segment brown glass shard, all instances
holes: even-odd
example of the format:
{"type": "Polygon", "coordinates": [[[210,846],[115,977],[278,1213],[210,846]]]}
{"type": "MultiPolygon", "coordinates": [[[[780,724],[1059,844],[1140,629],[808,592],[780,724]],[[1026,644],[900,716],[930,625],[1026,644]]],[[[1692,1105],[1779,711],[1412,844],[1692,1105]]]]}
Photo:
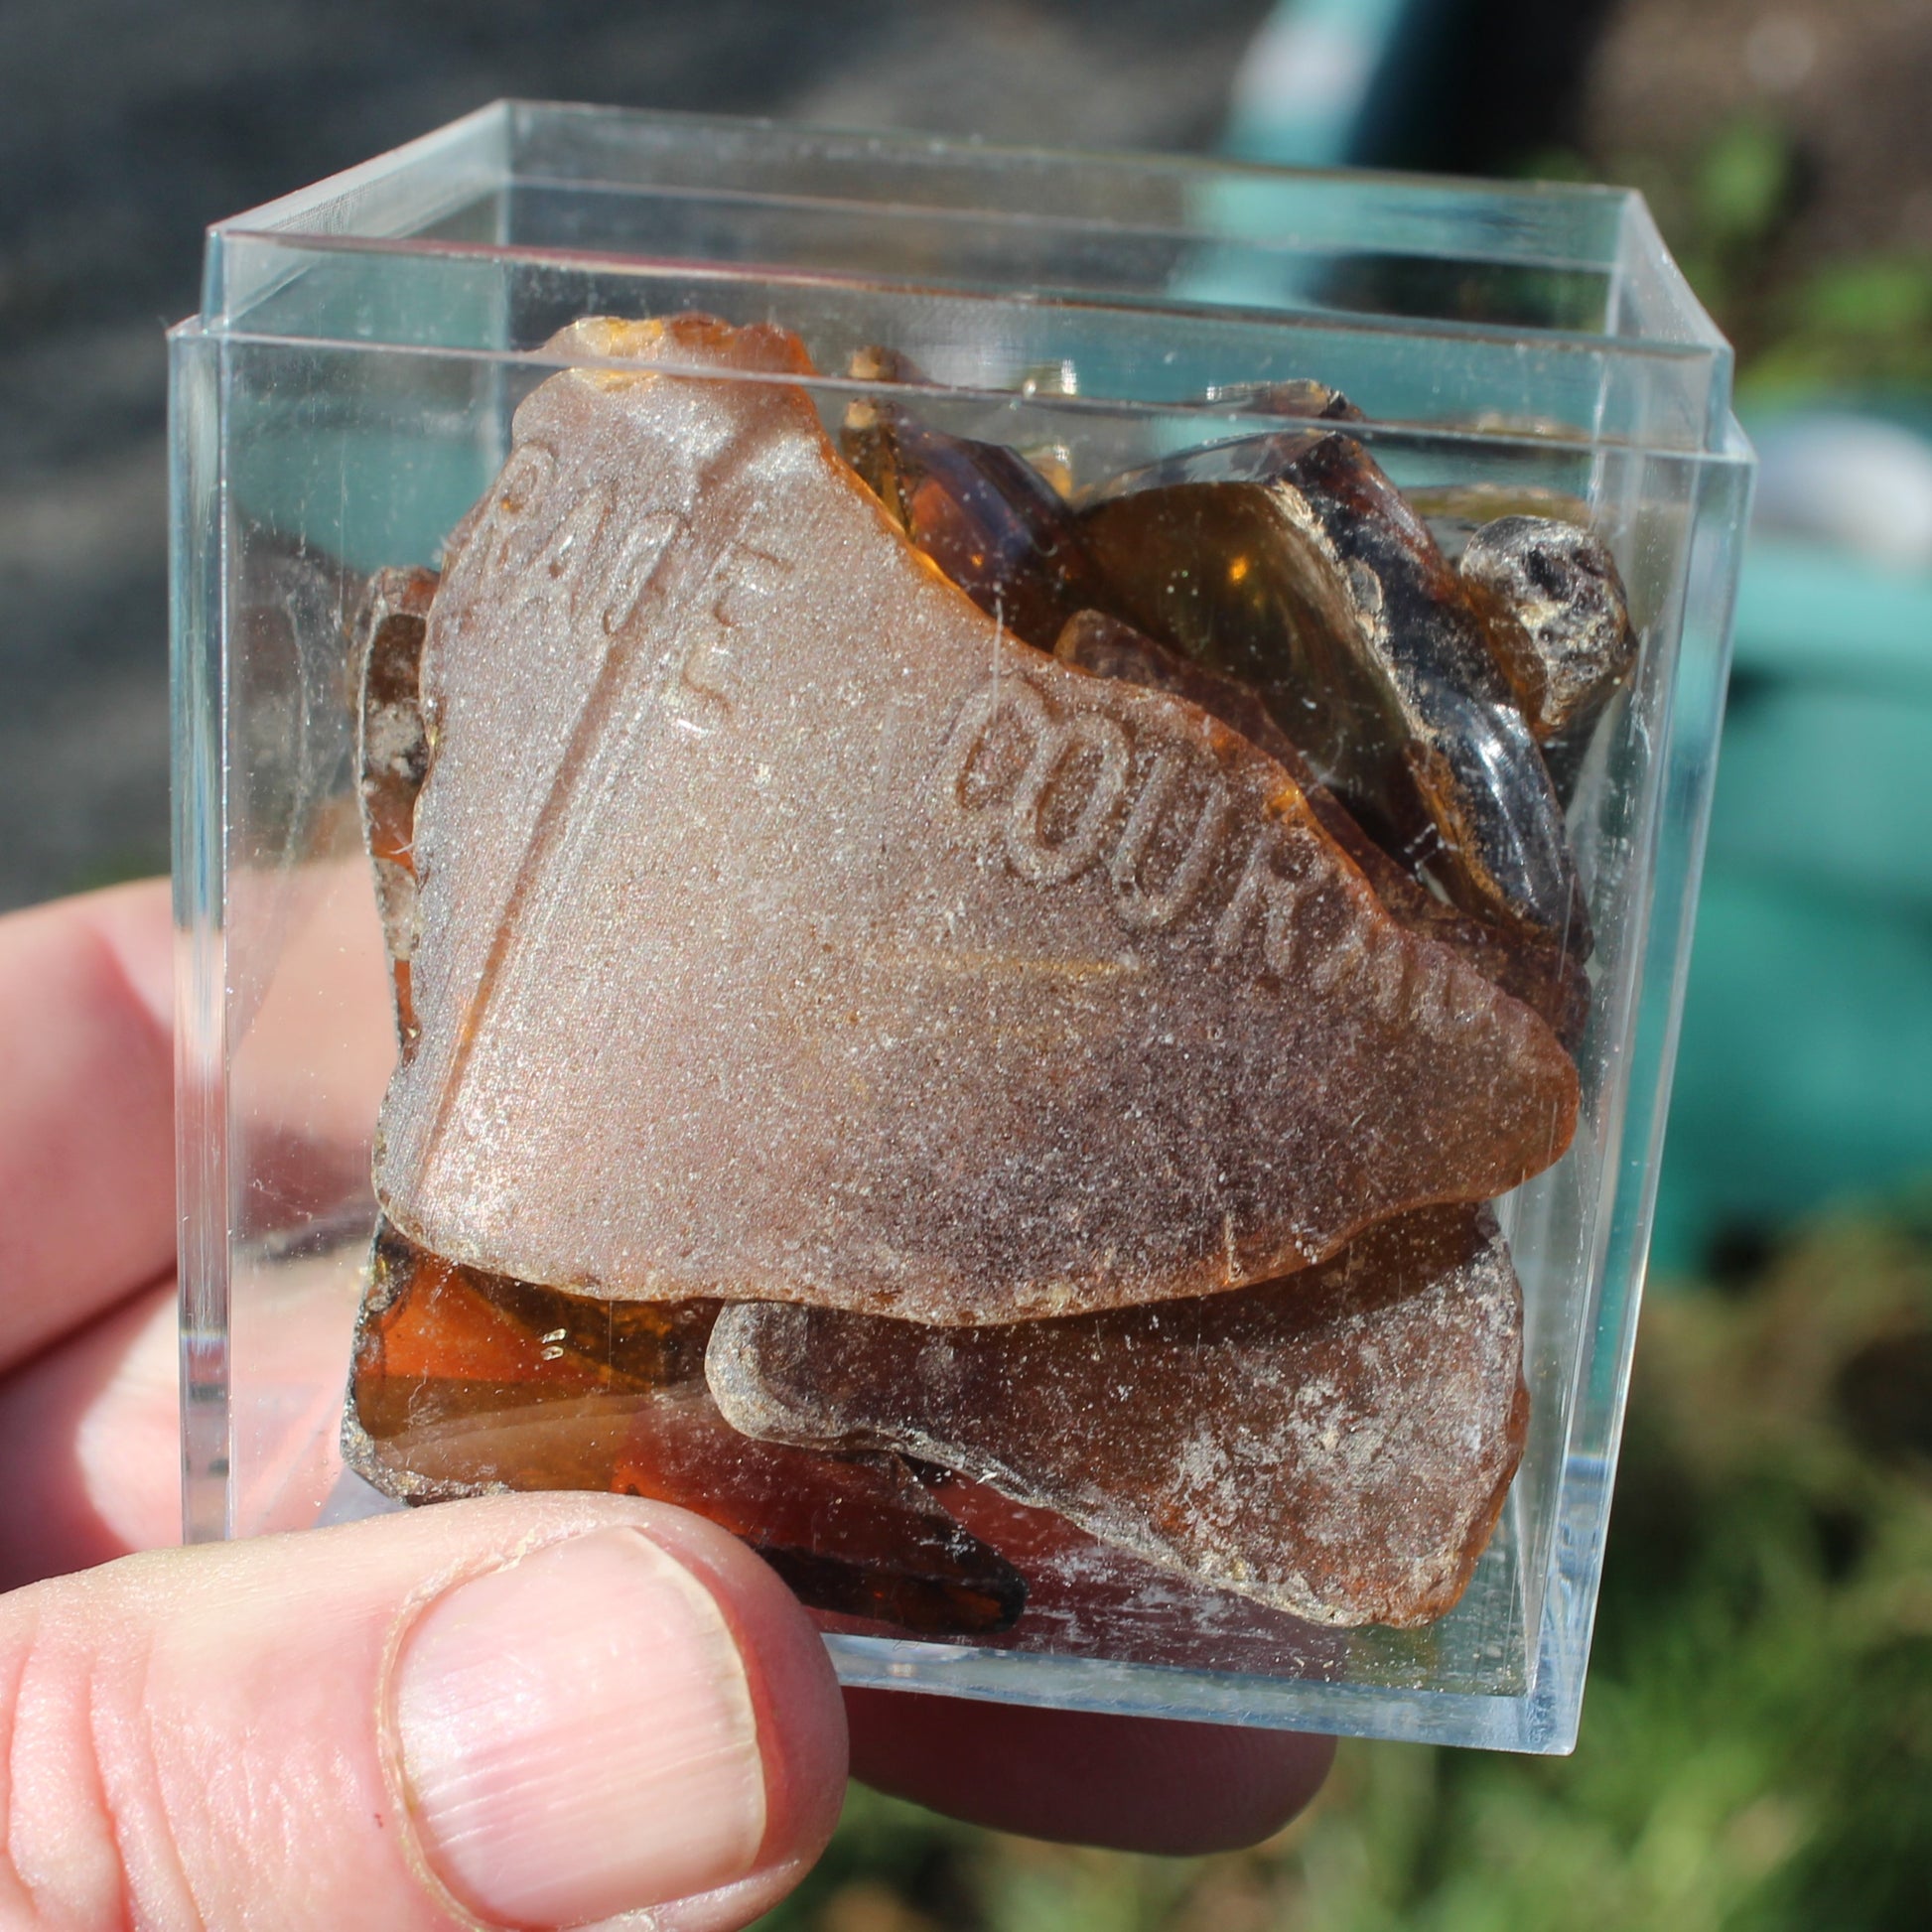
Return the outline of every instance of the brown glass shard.
{"type": "Polygon", "coordinates": [[[1486,483],[1414,486],[1403,489],[1404,496],[1429,529],[1449,563],[1457,564],[1470,538],[1480,526],[1506,516],[1523,515],[1568,522],[1586,530],[1591,525],[1587,501],[1573,494],[1539,485],[1486,483]]]}
{"type": "Polygon", "coordinates": [[[1407,929],[1449,946],[1492,983],[1543,1015],[1567,1049],[1576,1052],[1589,1013],[1589,983],[1581,961],[1568,949],[1523,930],[1471,917],[1439,898],[1368,836],[1338,798],[1319,780],[1251,687],[1171,651],[1126,622],[1097,612],[1081,612],[1066,624],[1055,644],[1055,656],[1083,670],[1182,696],[1219,720],[1283,766],[1302,790],[1315,819],[1364,874],[1385,908],[1407,929]]]}
{"type": "Polygon", "coordinates": [[[1306,378],[1293,378],[1274,382],[1251,382],[1210,385],[1202,401],[1223,411],[1237,410],[1254,415],[1272,415],[1303,420],[1363,421],[1362,413],[1342,393],[1318,381],[1306,378]]]}
{"type": "Polygon", "coordinates": [[[1133,1658],[1135,1662],[1321,1680],[1342,1676],[1349,1656],[1346,1632],[1302,1620],[1254,1598],[1207,1586],[1199,1579],[1100,1540],[1053,1512],[1020,1504],[989,1486],[949,1472],[925,1477],[932,1495],[961,1526],[1015,1564],[1027,1581],[1028,1599],[1022,1618],[999,1639],[1000,1648],[1133,1658]]]}
{"type": "Polygon", "coordinates": [[[1112,593],[1102,604],[1200,662],[1252,684],[1316,770],[1380,844],[1436,875],[1461,910],[1516,925],[1587,957],[1587,930],[1558,797],[1463,589],[1423,523],[1352,436],[1291,431],[1211,447],[1117,482],[1083,517],[1080,530],[1112,593]]]}
{"type": "Polygon", "coordinates": [[[722,1421],[702,1379],[705,1348],[718,1306],[596,1303],[452,1265],[416,1247],[385,1223],[374,1239],[370,1288],[358,1322],[344,1450],[351,1468],[387,1493],[417,1502],[505,1490],[594,1489],[646,1496],[686,1506],[732,1530],[761,1554],[810,1606],[931,1633],[995,1633],[1021,1613],[1026,1587],[1012,1566],[951,1521],[893,1453],[835,1456],[748,1440],[722,1421]]]}
{"type": "Polygon", "coordinates": [[[438,581],[438,574],[418,567],[379,570],[370,581],[354,629],[355,682],[358,698],[356,746],[362,825],[391,971],[395,1018],[404,1052],[412,1047],[416,1030],[410,994],[410,960],[414,945],[416,877],[413,839],[414,805],[428,764],[428,744],[419,701],[420,662],[428,614],[438,581]]]}
{"type": "Polygon", "coordinates": [[[732,343],[600,323],[597,352],[635,361],[557,375],[520,406],[507,468],[447,569],[428,621],[421,689],[435,753],[414,813],[418,890],[411,990],[422,1037],[391,1083],[381,1119],[375,1182],[386,1213],[421,1246],[469,1266],[604,1298],[804,1301],[941,1322],[998,1321],[1200,1294],[1305,1268],[1387,1214],[1431,1201],[1491,1198],[1554,1161],[1574,1131],[1577,1076],[1549,1027],[1454,956],[1393,922],[1281,766],[1182,699],[1082,673],[1017,642],[916,554],[825,439],[809,395],[788,383],[654,374],[652,355],[731,357],[732,343]]]}
{"type": "Polygon", "coordinates": [[[897,1450],[951,1466],[1028,1504],[1056,1511],[1100,1539],[1318,1623],[1416,1625],[1443,1615],[1459,1597],[1493,1529],[1525,1441],[1529,1403],[1521,1372],[1522,1295],[1488,1209],[1456,1206],[1408,1214],[1364,1234],[1333,1260],[1301,1279],[1176,1305],[993,1328],[942,1330],[804,1308],[739,1306],[722,1312],[708,1348],[707,1377],[723,1412],[739,1429],[779,1442],[897,1450]]]}
{"type": "Polygon", "coordinates": [[[1547,741],[1586,729],[1635,662],[1637,644],[1620,576],[1607,546],[1590,530],[1544,516],[1510,515],[1485,524],[1469,538],[1458,569],[1485,623],[1494,652],[1537,739],[1547,741]]]}
{"type": "MultiPolygon", "coordinates": [[[[1126,621],[1096,610],[1081,610],[1068,621],[1052,643],[1054,656],[1087,672],[1180,696],[1215,718],[1283,766],[1314,807],[1317,789],[1326,802],[1333,799],[1252,687],[1235,677],[1224,675],[1169,649],[1126,621]]],[[[1317,806],[1325,828],[1348,850],[1348,842],[1317,806]]],[[[1358,840],[1362,836],[1349,818],[1346,823],[1358,840]]]]}
{"type": "MultiPolygon", "coordinates": [[[[867,397],[849,406],[841,439],[846,456],[916,548],[933,560],[946,576],[1017,637],[1048,651],[1065,620],[1097,598],[1099,586],[1078,539],[1072,513],[1056,489],[1020,455],[1000,445],[956,437],[924,426],[902,408],[867,397]]],[[[869,349],[854,358],[853,373],[880,380],[918,380],[910,363],[882,349],[869,349]]]]}

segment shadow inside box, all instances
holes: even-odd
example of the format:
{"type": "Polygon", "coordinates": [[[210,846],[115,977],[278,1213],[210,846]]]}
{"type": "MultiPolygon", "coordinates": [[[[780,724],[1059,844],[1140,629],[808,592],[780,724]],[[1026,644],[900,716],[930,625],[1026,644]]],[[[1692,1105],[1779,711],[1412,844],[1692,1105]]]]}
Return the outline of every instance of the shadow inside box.
{"type": "MultiPolygon", "coordinates": [[[[1197,1583],[1101,1542],[1051,1512],[1016,1503],[988,1487],[941,1471],[927,1471],[935,1497],[965,1530],[1012,1561],[1028,1581],[1027,1608],[1014,1626],[991,1640],[948,1634],[943,1644],[985,1643],[988,1647],[1038,1655],[1115,1655],[1148,1665],[1334,1682],[1344,1678],[1349,1652],[1348,1632],[1311,1624],[1232,1592],[1204,1590],[1197,1583]]],[[[400,1512],[409,1507],[345,1469],[330,1492],[315,1525],[325,1527],[400,1512]]],[[[827,1634],[905,1640],[909,1633],[892,1623],[815,1611],[814,1622],[827,1634]]]]}
{"type": "MultiPolygon", "coordinates": [[[[994,1637],[948,1637],[944,1641],[1018,1652],[1125,1658],[1139,1664],[1328,1682],[1344,1677],[1349,1654],[1348,1631],[1313,1624],[1234,1592],[1207,1588],[1197,1580],[1099,1540],[1051,1511],[1019,1503],[983,1484],[938,1468],[920,1470],[935,1498],[961,1527],[1012,1563],[1027,1581],[1027,1605],[1016,1624],[994,1637]]],[[[878,1622],[822,1615],[815,1619],[828,1633],[904,1638],[906,1632],[878,1622]]]]}

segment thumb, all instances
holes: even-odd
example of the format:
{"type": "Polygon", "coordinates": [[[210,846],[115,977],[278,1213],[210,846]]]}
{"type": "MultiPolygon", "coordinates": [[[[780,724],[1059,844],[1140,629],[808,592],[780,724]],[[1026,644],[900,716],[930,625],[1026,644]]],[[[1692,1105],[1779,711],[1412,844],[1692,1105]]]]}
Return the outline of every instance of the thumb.
{"type": "Polygon", "coordinates": [[[828,1839],[843,1792],[847,1743],[837,1688],[817,1634],[773,1574],[721,1530],[672,1508],[618,1498],[554,1495],[489,1499],[290,1537],[133,1557],[0,1598],[0,1725],[6,1731],[0,1923],[28,1926],[397,1928],[580,1926],[656,1906],[643,1923],[688,1932],[740,1926],[788,1890],[828,1839]]]}

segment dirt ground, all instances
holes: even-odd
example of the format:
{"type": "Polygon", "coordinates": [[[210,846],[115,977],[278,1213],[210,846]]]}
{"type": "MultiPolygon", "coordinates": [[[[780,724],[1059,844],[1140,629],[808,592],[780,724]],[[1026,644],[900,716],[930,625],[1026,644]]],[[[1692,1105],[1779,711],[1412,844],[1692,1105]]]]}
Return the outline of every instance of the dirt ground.
{"type": "Polygon", "coordinates": [[[1795,253],[1932,250],[1932,5],[1919,0],[1622,0],[1606,25],[1586,78],[1578,137],[1583,150],[1609,170],[1637,155],[1667,169],[1692,156],[1717,123],[1745,114],[1773,119],[1788,132],[1800,160],[1799,204],[1788,239],[1795,253]]]}

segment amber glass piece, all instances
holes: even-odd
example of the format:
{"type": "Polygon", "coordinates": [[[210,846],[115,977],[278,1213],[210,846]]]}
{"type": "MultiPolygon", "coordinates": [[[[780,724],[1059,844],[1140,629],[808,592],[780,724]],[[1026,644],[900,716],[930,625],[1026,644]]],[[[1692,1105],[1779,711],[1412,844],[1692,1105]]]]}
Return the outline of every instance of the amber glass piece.
{"type": "Polygon", "coordinates": [[[354,626],[354,676],[358,697],[356,738],[359,793],[365,843],[372,865],[375,893],[391,969],[396,1025],[405,1051],[413,1044],[415,1029],[409,978],[415,919],[414,808],[428,761],[428,746],[419,701],[419,670],[428,614],[438,581],[437,574],[417,567],[379,570],[370,581],[354,626]]]}
{"type": "Polygon", "coordinates": [[[1336,432],[1286,432],[1210,447],[1117,482],[1081,521],[1089,553],[1110,582],[1103,604],[1203,664],[1251,683],[1314,767],[1380,844],[1435,875],[1462,911],[1516,925],[1587,955],[1587,926],[1558,800],[1532,736],[1495,662],[1464,588],[1422,522],[1355,438],[1336,432]]]}
{"type": "MultiPolygon", "coordinates": [[[[790,383],[656,374],[664,330],[639,336],[633,364],[563,372],[520,405],[507,469],[444,573],[425,637],[421,697],[434,751],[413,821],[419,880],[411,990],[422,1035],[386,1095],[375,1175],[384,1211],[423,1247],[473,1267],[608,1299],[806,1301],[940,1322],[993,1321],[1192,1295],[1288,1273],[1403,1207],[1498,1194],[1561,1155],[1575,1127],[1577,1076],[1550,1028],[1444,948],[1397,926],[1279,765],[1182,698],[1078,671],[1012,638],[914,550],[826,439],[809,395],[790,383]]],[[[621,325],[599,325],[600,354],[620,352],[621,325]]]]}
{"type": "Polygon", "coordinates": [[[1537,485],[1486,483],[1410,486],[1401,492],[1422,518],[1450,564],[1458,562],[1470,538],[1482,525],[1507,516],[1522,515],[1568,522],[1586,529],[1591,524],[1588,503],[1575,494],[1537,485]]]}
{"type": "Polygon", "coordinates": [[[1096,599],[1098,585],[1076,533],[1072,513],[1054,487],[1021,456],[1002,446],[947,435],[919,424],[908,412],[873,398],[849,406],[841,441],[846,455],[912,543],[1008,631],[1047,650],[1067,617],[1096,599]]]}
{"type": "Polygon", "coordinates": [[[1027,1604],[1021,1619],[997,1640],[1001,1649],[1131,1657],[1138,1663],[1319,1679],[1341,1676],[1348,1658],[1347,1632],[1306,1620],[1103,1541],[1051,1511],[1025,1505],[954,1472],[933,1470],[924,1477],[933,1496],[961,1526],[1015,1564],[1027,1581],[1027,1604]]]}
{"type": "Polygon", "coordinates": [[[1637,644],[1620,576],[1607,546],[1589,529],[1547,517],[1510,514],[1476,529],[1463,550],[1458,570],[1487,625],[1492,648],[1537,739],[1546,741],[1585,729],[1635,663],[1637,644]]]}
{"type": "Polygon", "coordinates": [[[942,1330],[804,1308],[740,1306],[722,1311],[708,1349],[707,1377],[725,1415],[740,1429],[777,1441],[852,1449],[894,1449],[955,1468],[1027,1504],[1055,1511],[1101,1540],[1316,1623],[1417,1625],[1442,1615],[1458,1599],[1493,1529],[1525,1441],[1529,1401],[1521,1373],[1522,1295],[1492,1216],[1481,1206],[1412,1212],[1369,1231],[1328,1264],[1290,1281],[1175,1305],[991,1328],[942,1330]]]}
{"type": "Polygon", "coordinates": [[[1362,421],[1362,414],[1342,393],[1318,381],[1306,378],[1294,378],[1273,382],[1252,382],[1210,385],[1202,400],[1224,411],[1234,409],[1257,415],[1273,415],[1304,420],[1362,421]]]}
{"type": "Polygon", "coordinates": [[[814,1607],[929,1633],[995,1633],[1015,1621],[1026,1595],[1017,1571],[946,1516],[894,1453],[837,1456],[749,1440],[722,1421],[703,1380],[704,1348],[718,1311],[716,1303],[653,1305],[595,1302],[457,1267],[421,1250],[384,1223],[374,1241],[369,1292],[358,1322],[344,1448],[350,1466],[384,1492],[418,1502],[510,1489],[596,1489],[652,1497],[695,1510],[743,1537],[814,1607]]]}
{"type": "Polygon", "coordinates": [[[1080,612],[1061,629],[1054,655],[1080,669],[1183,696],[1231,728],[1283,766],[1301,788],[1315,819],[1363,873],[1385,907],[1405,928],[1449,946],[1485,978],[1539,1012],[1574,1054],[1589,1013],[1589,983],[1581,960],[1565,947],[1514,925],[1508,927],[1463,913],[1437,897],[1368,836],[1340,800],[1319,780],[1251,687],[1172,651],[1124,621],[1097,612],[1080,612]]]}
{"type": "Polygon", "coordinates": [[[1052,646],[1055,657],[1080,669],[1182,697],[1233,730],[1285,769],[1316,810],[1327,830],[1355,857],[1347,838],[1335,830],[1345,817],[1348,833],[1358,841],[1363,835],[1319,781],[1252,686],[1235,677],[1222,674],[1168,648],[1124,621],[1099,611],[1081,610],[1063,625],[1052,646]],[[1314,805],[1319,791],[1323,806],[1314,805]]]}

